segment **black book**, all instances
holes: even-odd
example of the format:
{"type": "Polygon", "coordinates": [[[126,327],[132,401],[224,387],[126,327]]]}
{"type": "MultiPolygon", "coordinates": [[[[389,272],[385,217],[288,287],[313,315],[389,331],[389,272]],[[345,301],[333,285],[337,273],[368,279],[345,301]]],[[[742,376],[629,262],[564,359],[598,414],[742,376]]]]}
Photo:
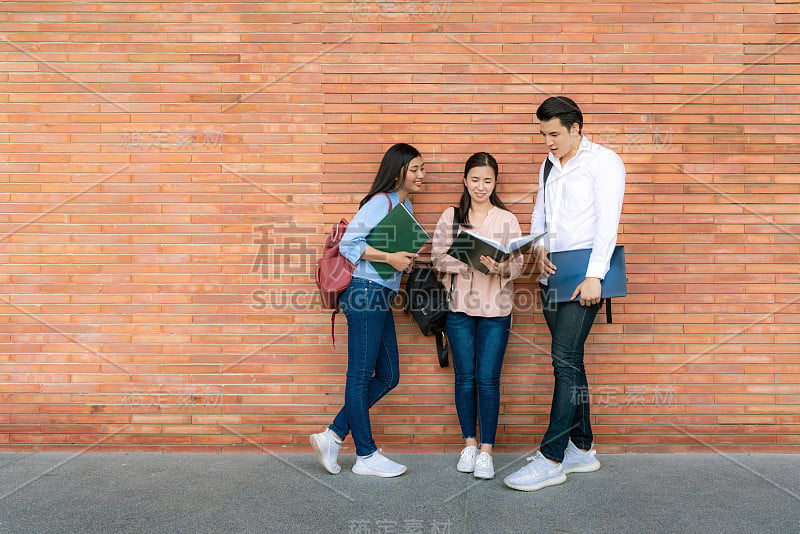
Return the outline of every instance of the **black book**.
{"type": "Polygon", "coordinates": [[[447,254],[488,275],[489,269],[480,262],[480,256],[488,256],[499,262],[503,262],[512,255],[519,255],[529,250],[535,241],[545,235],[546,232],[536,235],[528,235],[512,240],[507,247],[496,241],[476,234],[468,230],[463,230],[455,238],[447,254]]]}

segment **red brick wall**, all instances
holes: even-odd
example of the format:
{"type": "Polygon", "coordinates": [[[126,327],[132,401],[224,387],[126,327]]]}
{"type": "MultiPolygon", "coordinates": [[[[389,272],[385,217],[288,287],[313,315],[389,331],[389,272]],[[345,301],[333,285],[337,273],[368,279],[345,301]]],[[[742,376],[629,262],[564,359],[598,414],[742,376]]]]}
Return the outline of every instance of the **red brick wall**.
{"type": "MultiPolygon", "coordinates": [[[[543,150],[533,111],[550,94],[570,94],[586,111],[586,135],[619,151],[629,170],[620,240],[627,248],[630,296],[616,302],[614,325],[599,319],[587,346],[597,439],[602,451],[800,451],[800,405],[798,233],[800,110],[796,4],[781,0],[718,2],[410,2],[338,1],[314,2],[78,2],[72,1],[4,1],[0,21],[0,110],[2,114],[0,299],[0,450],[89,449],[93,450],[214,451],[307,450],[307,435],[329,423],[342,401],[346,354],[346,323],[338,318],[336,349],[329,344],[329,316],[317,306],[312,271],[326,229],[341,216],[351,216],[372,179],[382,152],[395,141],[411,142],[423,151],[428,171],[426,190],[413,199],[420,219],[430,229],[444,207],[457,201],[462,161],[479,149],[495,153],[501,165],[501,192],[527,230],[543,150]]],[[[377,442],[392,451],[455,451],[460,444],[449,370],[435,365],[432,338],[421,337],[406,315],[397,315],[402,384],[372,410],[377,442]]],[[[546,327],[531,298],[533,282],[518,283],[520,304],[504,368],[499,440],[504,451],[531,449],[545,430],[552,382],[546,327]]]]}

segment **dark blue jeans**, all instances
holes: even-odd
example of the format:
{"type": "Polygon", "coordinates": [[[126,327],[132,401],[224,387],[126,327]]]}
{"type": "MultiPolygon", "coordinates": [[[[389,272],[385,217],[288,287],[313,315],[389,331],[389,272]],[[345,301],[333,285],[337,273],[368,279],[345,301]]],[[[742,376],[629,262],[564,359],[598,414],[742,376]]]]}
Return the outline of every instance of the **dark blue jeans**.
{"type": "Polygon", "coordinates": [[[478,317],[459,312],[449,312],[446,324],[447,337],[452,351],[455,380],[455,403],[462,432],[462,439],[477,438],[476,417],[480,420],[481,443],[494,445],[500,405],[500,375],[511,326],[511,315],[503,317],[478,317]]]}
{"type": "Polygon", "coordinates": [[[580,449],[590,449],[593,438],[590,420],[590,402],[588,386],[584,365],[584,345],[601,304],[586,307],[575,301],[556,303],[548,302],[548,286],[540,285],[544,316],[552,337],[551,352],[555,381],[549,425],[544,437],[540,450],[545,457],[556,462],[562,462],[569,437],[580,449]]]}
{"type": "Polygon", "coordinates": [[[368,409],[399,383],[399,359],[394,320],[391,307],[395,292],[374,282],[359,278],[354,278],[338,301],[347,319],[348,329],[348,363],[344,405],[329,427],[343,439],[352,431],[357,455],[365,456],[378,450],[372,435],[368,409]]]}

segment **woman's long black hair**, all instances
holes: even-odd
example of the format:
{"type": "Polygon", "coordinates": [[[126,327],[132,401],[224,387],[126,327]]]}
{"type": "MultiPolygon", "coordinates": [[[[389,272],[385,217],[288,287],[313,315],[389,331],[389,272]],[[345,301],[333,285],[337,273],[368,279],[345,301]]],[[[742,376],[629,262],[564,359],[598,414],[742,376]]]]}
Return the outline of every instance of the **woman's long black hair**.
{"type": "Polygon", "coordinates": [[[419,151],[411,145],[404,143],[398,143],[389,148],[383,157],[381,163],[374,180],[368,193],[361,201],[359,207],[363,207],[369,200],[375,194],[395,191],[405,179],[409,164],[414,159],[421,156],[419,151]]]}
{"type": "MultiPolygon", "coordinates": [[[[470,170],[476,167],[488,166],[492,168],[495,174],[496,181],[495,186],[489,198],[491,204],[504,210],[509,211],[502,201],[498,197],[496,184],[499,177],[498,165],[495,159],[491,154],[484,152],[480,152],[472,155],[465,164],[464,177],[465,180],[470,170]]],[[[455,219],[462,227],[471,228],[469,221],[469,212],[471,205],[471,198],[465,184],[462,195],[458,206],[455,211],[455,219]]]]}

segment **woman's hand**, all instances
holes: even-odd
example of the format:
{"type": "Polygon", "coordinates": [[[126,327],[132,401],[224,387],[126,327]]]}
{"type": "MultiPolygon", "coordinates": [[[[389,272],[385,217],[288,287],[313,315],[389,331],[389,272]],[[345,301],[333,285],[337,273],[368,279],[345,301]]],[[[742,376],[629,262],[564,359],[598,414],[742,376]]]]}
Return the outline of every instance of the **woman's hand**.
{"type": "Polygon", "coordinates": [[[377,262],[386,263],[392,266],[395,270],[404,271],[412,267],[414,259],[417,258],[418,254],[403,251],[392,253],[385,252],[374,248],[368,245],[361,258],[373,262],[377,262]]]}
{"type": "Polygon", "coordinates": [[[484,255],[483,254],[480,258],[481,263],[486,266],[491,274],[496,274],[502,276],[510,276],[510,259],[503,262],[498,262],[492,258],[484,255]]]}
{"type": "Polygon", "coordinates": [[[394,268],[399,271],[404,271],[411,268],[413,265],[414,259],[418,257],[419,254],[402,251],[392,253],[386,253],[386,263],[390,264],[394,268]]]}
{"type": "Polygon", "coordinates": [[[556,266],[549,260],[548,255],[549,251],[543,246],[538,246],[535,250],[535,264],[540,274],[540,279],[548,276],[554,274],[556,270],[556,266]]]}

